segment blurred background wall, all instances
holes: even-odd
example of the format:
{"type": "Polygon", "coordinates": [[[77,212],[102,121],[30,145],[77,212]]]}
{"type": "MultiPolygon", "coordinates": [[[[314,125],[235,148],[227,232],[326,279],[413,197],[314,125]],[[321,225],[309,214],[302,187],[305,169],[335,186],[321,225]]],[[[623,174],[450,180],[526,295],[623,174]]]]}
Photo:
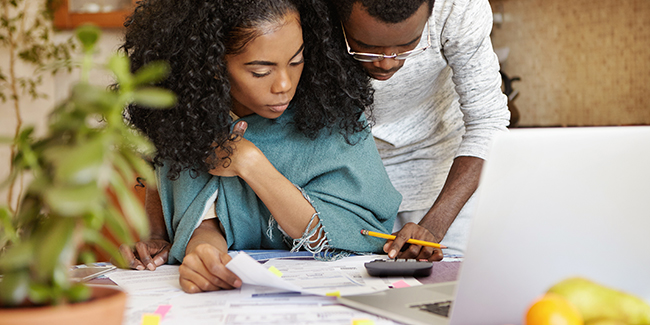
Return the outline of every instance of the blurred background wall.
{"type": "Polygon", "coordinates": [[[502,65],[502,70],[510,77],[518,76],[522,79],[512,84],[519,92],[514,102],[520,113],[519,126],[574,126],[650,124],[650,0],[490,0],[496,20],[491,37],[494,47],[509,49],[507,59],[502,65]]]}

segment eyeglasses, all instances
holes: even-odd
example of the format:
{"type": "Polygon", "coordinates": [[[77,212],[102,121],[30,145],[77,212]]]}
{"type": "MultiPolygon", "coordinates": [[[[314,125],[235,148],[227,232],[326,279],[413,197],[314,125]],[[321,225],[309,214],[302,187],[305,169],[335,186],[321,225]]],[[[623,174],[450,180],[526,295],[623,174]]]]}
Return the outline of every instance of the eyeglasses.
{"type": "Polygon", "coordinates": [[[347,51],[355,60],[363,62],[375,62],[380,61],[384,59],[388,59],[405,60],[409,57],[411,57],[422,53],[431,46],[431,40],[430,27],[427,21],[427,46],[400,53],[393,53],[389,55],[383,54],[368,53],[358,52],[353,52],[350,47],[347,38],[343,24],[341,24],[345,42],[346,43],[347,51]]]}

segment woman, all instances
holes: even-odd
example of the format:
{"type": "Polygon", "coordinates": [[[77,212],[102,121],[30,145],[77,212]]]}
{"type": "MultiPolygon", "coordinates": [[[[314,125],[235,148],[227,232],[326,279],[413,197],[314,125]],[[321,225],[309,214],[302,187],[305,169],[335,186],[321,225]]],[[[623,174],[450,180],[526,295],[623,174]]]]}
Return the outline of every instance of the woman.
{"type": "Polygon", "coordinates": [[[187,1],[155,0],[141,3],[130,19],[123,48],[132,59],[134,70],[151,61],[164,60],[170,63],[172,76],[160,84],[178,94],[178,104],[170,110],[153,110],[141,107],[130,107],[127,112],[131,122],[151,138],[157,149],[155,161],[160,196],[167,234],[172,244],[168,262],[183,262],[179,270],[181,287],[188,292],[236,288],[242,283],[226,267],[228,249],[306,249],[322,256],[334,252],[334,256],[348,252],[380,252],[383,241],[360,235],[361,228],[385,233],[391,229],[401,198],[392,186],[383,168],[363,112],[372,102],[368,79],[358,65],[340,50],[339,38],[332,37],[333,23],[329,20],[330,14],[322,1],[275,0],[187,1]],[[232,131],[234,120],[239,120],[232,131]]]}

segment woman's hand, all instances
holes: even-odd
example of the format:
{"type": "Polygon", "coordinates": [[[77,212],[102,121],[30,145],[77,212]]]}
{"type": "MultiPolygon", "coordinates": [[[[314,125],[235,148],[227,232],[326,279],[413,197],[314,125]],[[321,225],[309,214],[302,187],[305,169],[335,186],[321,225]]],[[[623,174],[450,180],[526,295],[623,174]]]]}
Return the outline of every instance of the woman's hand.
{"type": "MultiPolygon", "coordinates": [[[[233,152],[229,154],[223,148],[217,147],[215,153],[217,157],[228,157],[219,161],[217,167],[208,172],[213,175],[230,177],[237,176],[244,180],[264,203],[286,234],[295,239],[300,238],[316,212],[311,203],[307,201],[300,190],[274,167],[259,148],[243,137],[248,125],[243,121],[238,121],[232,130],[236,138],[228,143],[233,152]]],[[[318,224],[319,220],[316,216],[312,225],[313,228],[318,224]]]]}
{"type": "Polygon", "coordinates": [[[205,243],[198,245],[188,254],[184,257],[183,262],[179,269],[180,277],[180,284],[183,290],[188,293],[195,293],[209,291],[214,291],[224,289],[231,289],[240,287],[242,284],[241,280],[233,273],[224,266],[232,259],[228,254],[220,251],[212,245],[205,243]]]}
{"type": "Polygon", "coordinates": [[[132,269],[141,270],[148,269],[152,271],[167,262],[171,245],[167,240],[161,239],[149,239],[151,240],[141,241],[136,243],[133,249],[130,246],[123,244],[119,247],[120,253],[126,261],[128,266],[132,269]]]}
{"type": "Polygon", "coordinates": [[[256,165],[259,157],[263,157],[263,154],[254,144],[243,137],[247,127],[247,123],[243,121],[239,121],[233,129],[233,133],[236,137],[235,140],[230,141],[229,145],[232,149],[232,153],[229,153],[218,146],[215,150],[215,155],[221,159],[218,164],[218,166],[209,171],[211,175],[228,177],[241,176],[248,170],[256,165]]]}
{"type": "Polygon", "coordinates": [[[242,282],[237,276],[224,266],[232,259],[227,253],[228,246],[219,226],[219,222],[217,218],[213,218],[202,221],[200,225],[196,228],[186,248],[186,253],[182,263],[179,269],[180,276],[179,281],[183,290],[188,293],[194,293],[236,288],[241,286],[242,282]]]}
{"type": "Polygon", "coordinates": [[[119,249],[121,255],[127,263],[127,267],[138,270],[148,269],[152,271],[167,262],[171,246],[167,232],[163,214],[162,205],[158,191],[156,187],[146,184],[145,208],[150,227],[150,235],[148,240],[137,242],[133,248],[123,243],[119,249]]]}

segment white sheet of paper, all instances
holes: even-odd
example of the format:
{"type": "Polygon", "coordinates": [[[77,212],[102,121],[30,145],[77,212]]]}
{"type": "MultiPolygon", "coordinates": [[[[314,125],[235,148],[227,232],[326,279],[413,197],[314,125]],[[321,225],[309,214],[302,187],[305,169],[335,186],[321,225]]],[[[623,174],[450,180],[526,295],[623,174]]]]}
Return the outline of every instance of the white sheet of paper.
{"type": "Polygon", "coordinates": [[[120,287],[129,293],[134,292],[155,290],[153,291],[182,291],[179,281],[178,265],[160,265],[155,271],[143,270],[142,271],[134,270],[116,269],[106,276],[120,287]]]}
{"type": "MultiPolygon", "coordinates": [[[[116,270],[108,274],[109,278],[128,293],[127,308],[125,312],[123,325],[140,325],[143,313],[154,313],[160,304],[172,306],[160,325],[245,324],[257,323],[310,324],[347,324],[356,319],[366,319],[374,321],[375,325],[386,324],[397,324],[389,320],[339,305],[334,297],[294,294],[286,294],[287,290],[291,291],[297,286],[294,282],[310,287],[318,286],[324,279],[329,277],[329,284],[317,289],[322,293],[338,289],[342,294],[356,290],[384,290],[395,281],[403,280],[412,285],[418,285],[418,281],[412,278],[373,278],[366,274],[363,262],[383,256],[371,256],[349,257],[335,262],[324,262],[313,260],[285,259],[273,259],[263,265],[248,256],[241,255],[234,264],[244,268],[246,274],[254,279],[265,278],[269,281],[259,281],[263,286],[244,283],[241,289],[225,290],[195,294],[184,293],[180,288],[179,281],[178,266],[164,265],[153,271],[116,270]],[[287,279],[281,279],[266,268],[272,265],[277,267],[287,279]],[[268,283],[282,283],[278,289],[268,287],[268,283]],[[345,285],[337,288],[336,283],[345,285]],[[324,272],[317,275],[318,269],[324,272]],[[346,280],[337,282],[332,279],[346,280]],[[301,274],[310,274],[301,278],[301,274]],[[351,282],[358,286],[349,286],[351,282]]],[[[297,291],[313,291],[299,287],[297,291]]]]}
{"type": "Polygon", "coordinates": [[[363,263],[382,258],[386,259],[387,255],[364,255],[362,256],[353,256],[330,262],[309,260],[283,259],[272,259],[265,263],[265,267],[275,266],[282,274],[282,279],[294,284],[302,289],[302,292],[321,295],[337,293],[341,296],[376,292],[389,289],[393,283],[401,280],[411,286],[422,285],[419,281],[412,277],[373,277],[368,274],[363,263]]]}
{"type": "Polygon", "coordinates": [[[226,268],[227,268],[234,273],[241,279],[243,283],[247,284],[265,286],[292,291],[300,292],[303,288],[284,280],[270,271],[244,252],[239,252],[231,261],[226,264],[226,268]]]}

